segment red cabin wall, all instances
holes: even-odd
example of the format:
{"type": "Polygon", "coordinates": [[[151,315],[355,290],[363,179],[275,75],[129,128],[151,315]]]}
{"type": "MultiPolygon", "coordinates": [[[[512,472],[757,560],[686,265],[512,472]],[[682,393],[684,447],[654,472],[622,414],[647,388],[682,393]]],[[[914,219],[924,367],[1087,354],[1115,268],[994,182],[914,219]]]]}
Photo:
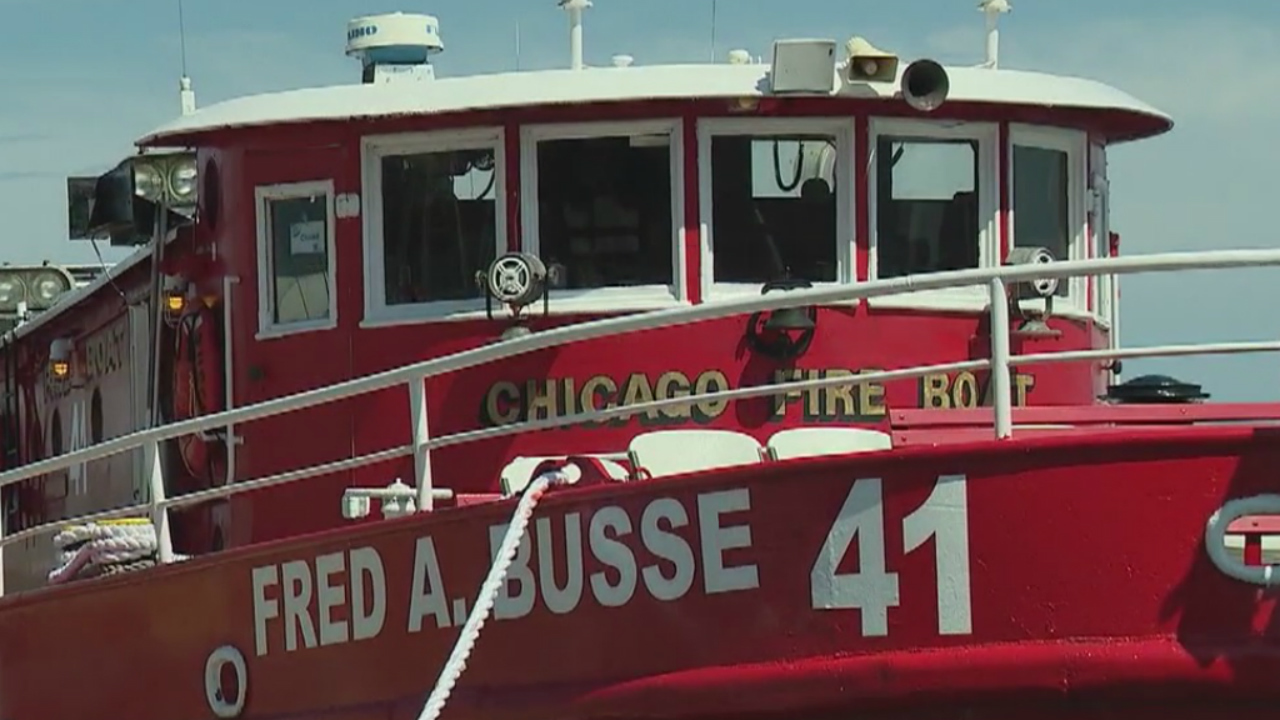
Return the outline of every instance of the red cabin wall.
{"type": "MultiPolygon", "coordinates": [[[[213,138],[219,148],[203,153],[220,161],[225,206],[216,241],[227,271],[236,275],[232,331],[236,404],[252,403],[487,344],[495,339],[503,326],[487,321],[428,322],[362,329],[364,265],[362,217],[340,218],[336,221],[337,328],[263,340],[255,338],[258,324],[255,186],[332,178],[336,193],[361,193],[359,136],[494,123],[506,126],[509,236],[514,250],[520,237],[518,128],[521,123],[684,116],[685,162],[697,160],[696,135],[690,124],[701,114],[729,114],[725,102],[666,103],[537,109],[347,124],[321,124],[230,133],[213,138]]],[[[436,436],[482,427],[487,397],[498,382],[524,388],[556,381],[561,412],[569,382],[579,399],[584,382],[615,367],[645,376],[631,382],[638,398],[653,390],[665,373],[676,372],[691,380],[708,371],[719,371],[731,387],[797,377],[786,373],[899,367],[983,357],[988,353],[988,330],[983,316],[866,308],[822,308],[817,336],[810,351],[791,368],[757,358],[743,348],[744,317],[543,351],[428,382],[431,433],[436,436]],[[649,351],[657,342],[673,350],[667,353],[649,351]]],[[[772,418],[772,400],[747,400],[700,419],[663,416],[520,435],[443,449],[433,455],[437,484],[462,491],[492,491],[499,469],[511,455],[621,450],[639,426],[682,422],[740,429],[763,438],[777,428],[818,420],[874,422],[885,417],[881,408],[980,402],[967,388],[988,392],[984,373],[953,375],[892,383],[877,403],[877,390],[870,391],[871,411],[857,413],[839,393],[817,393],[789,404],[785,419],[772,418]]],[[[408,402],[404,387],[346,401],[252,423],[236,430],[245,439],[237,450],[237,479],[248,479],[409,443],[408,402]]],[[[328,528],[340,523],[339,499],[348,485],[385,485],[398,477],[412,483],[412,462],[408,459],[233,497],[226,529],[228,546],[328,528]]],[[[1017,379],[1014,398],[1032,404],[1089,404],[1098,392],[1098,374],[1090,364],[1035,366],[1017,379]]],[[[1101,346],[1106,341],[1092,322],[1056,318],[1062,337],[1046,340],[1014,340],[1014,353],[1101,346]]],[[[697,168],[685,167],[685,249],[690,268],[685,279],[696,286],[698,259],[697,168]]],[[[769,114],[830,115],[860,112],[859,102],[785,100],[768,108],[769,114]]],[[[869,230],[866,195],[858,192],[854,221],[858,275],[866,278],[869,230]]],[[[856,167],[865,167],[869,154],[867,120],[854,117],[856,167]]],[[[956,106],[948,110],[955,118],[990,119],[983,108],[956,106]]],[[[587,318],[555,314],[535,326],[548,327],[587,318]]],[[[1019,121],[1042,121],[1050,116],[1031,109],[1017,113],[1019,121]]],[[[1002,208],[1008,206],[1008,183],[1001,183],[1002,208]]],[[[624,387],[629,378],[613,373],[612,383],[624,387]]],[[[1001,211],[1001,237],[1007,237],[1007,215],[1001,211]]]]}

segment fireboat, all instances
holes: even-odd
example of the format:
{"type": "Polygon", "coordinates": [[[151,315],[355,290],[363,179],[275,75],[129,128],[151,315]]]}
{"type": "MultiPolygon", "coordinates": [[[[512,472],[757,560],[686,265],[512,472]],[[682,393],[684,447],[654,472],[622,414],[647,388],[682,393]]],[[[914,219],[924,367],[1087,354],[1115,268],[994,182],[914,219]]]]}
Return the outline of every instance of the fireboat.
{"type": "Polygon", "coordinates": [[[1109,149],[1170,131],[1169,116],[1106,83],[999,66],[1000,0],[984,0],[986,60],[964,68],[902,58],[866,39],[777,39],[767,60],[737,48],[713,63],[652,66],[622,53],[588,67],[582,26],[590,0],[559,0],[569,20],[569,68],[437,77],[442,24],[429,15],[390,12],[349,21],[345,52],[361,62],[360,83],[251,96],[197,108],[190,78],[180,81],[181,115],[137,140],[138,152],[97,177],[67,179],[72,239],[134,248],[129,258],[82,282],[59,266],[0,267],[3,470],[0,475],[0,720],[82,720],[108,711],[129,719],[566,720],[723,718],[1214,719],[1233,711],[1269,712],[1280,697],[1280,630],[1275,603],[1280,403],[1212,403],[1201,386],[1158,375],[1123,378],[1123,362],[1167,355],[1280,351],[1275,340],[1133,348],[1120,345],[1119,280],[1127,274],[1280,265],[1280,249],[1123,256],[1110,220],[1109,149]]]}

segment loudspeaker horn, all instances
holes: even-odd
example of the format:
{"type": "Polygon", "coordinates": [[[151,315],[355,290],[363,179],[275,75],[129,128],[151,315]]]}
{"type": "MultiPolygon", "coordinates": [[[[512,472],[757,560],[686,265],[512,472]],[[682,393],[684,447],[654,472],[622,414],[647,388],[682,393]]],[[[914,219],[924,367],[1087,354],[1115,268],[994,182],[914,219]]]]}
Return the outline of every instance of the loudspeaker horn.
{"type": "Polygon", "coordinates": [[[913,61],[905,70],[901,82],[902,96],[911,107],[923,112],[932,112],[944,103],[949,93],[949,78],[945,69],[935,61],[927,59],[913,61]]]}
{"type": "Polygon", "coordinates": [[[878,49],[863,37],[853,37],[846,44],[848,60],[848,79],[852,82],[893,82],[897,75],[899,60],[895,54],[878,49]]]}

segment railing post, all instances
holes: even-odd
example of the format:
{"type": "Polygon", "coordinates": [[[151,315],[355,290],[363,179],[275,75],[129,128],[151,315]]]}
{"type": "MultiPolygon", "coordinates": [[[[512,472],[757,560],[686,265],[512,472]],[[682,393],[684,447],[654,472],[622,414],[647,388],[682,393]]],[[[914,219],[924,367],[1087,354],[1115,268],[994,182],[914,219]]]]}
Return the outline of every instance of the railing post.
{"type": "Polygon", "coordinates": [[[429,433],[425,383],[426,377],[419,377],[408,383],[414,452],[415,487],[417,492],[417,506],[420,511],[430,511],[434,509],[433,484],[429,450],[426,445],[430,437],[429,433]]]}
{"type": "Polygon", "coordinates": [[[166,497],[162,465],[160,455],[160,446],[158,440],[150,440],[143,444],[149,481],[150,501],[152,509],[151,518],[157,540],[157,551],[160,563],[165,565],[174,561],[174,553],[170,528],[168,508],[164,504],[166,497]]]}
{"type": "Polygon", "coordinates": [[[998,440],[1010,437],[1012,433],[1012,380],[1010,366],[1010,326],[1006,286],[1002,278],[995,277],[990,280],[991,383],[993,391],[995,435],[998,440]]]}

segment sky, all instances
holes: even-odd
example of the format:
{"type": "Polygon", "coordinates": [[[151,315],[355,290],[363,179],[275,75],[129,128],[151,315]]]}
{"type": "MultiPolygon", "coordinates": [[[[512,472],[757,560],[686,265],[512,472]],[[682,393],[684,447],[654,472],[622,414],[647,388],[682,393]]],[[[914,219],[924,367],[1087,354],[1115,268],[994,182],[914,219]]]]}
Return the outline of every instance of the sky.
{"type": "MultiPolygon", "coordinates": [[[[1012,0],[1013,12],[1002,19],[1001,66],[1087,77],[1118,86],[1174,116],[1176,127],[1166,136],[1111,149],[1112,228],[1121,233],[1123,254],[1278,246],[1271,181],[1280,165],[1280,145],[1272,135],[1280,117],[1280,3],[1239,0],[1206,3],[1187,0],[1012,0]]],[[[0,257],[11,262],[93,262],[89,244],[66,240],[65,176],[99,174],[131,152],[133,140],[176,115],[183,54],[177,0],[0,0],[7,29],[0,57],[0,257]]],[[[399,10],[439,16],[446,51],[435,60],[441,76],[566,66],[568,60],[567,23],[553,0],[268,0],[184,0],[186,64],[201,105],[245,94],[359,81],[359,63],[343,55],[346,21],[354,16],[399,10]]],[[[597,0],[585,19],[586,61],[604,65],[614,53],[630,53],[638,64],[719,59],[736,47],[767,58],[776,37],[863,37],[908,59],[927,55],[947,64],[975,64],[983,58],[983,20],[974,0],[786,0],[597,0]]],[[[1129,276],[1122,283],[1122,345],[1134,346],[1202,341],[1260,340],[1280,338],[1280,269],[1129,276]]],[[[1127,362],[1125,376],[1156,371],[1201,384],[1219,400],[1280,399],[1280,358],[1270,355],[1127,362]]],[[[108,262],[123,255],[107,249],[108,262]]]]}

